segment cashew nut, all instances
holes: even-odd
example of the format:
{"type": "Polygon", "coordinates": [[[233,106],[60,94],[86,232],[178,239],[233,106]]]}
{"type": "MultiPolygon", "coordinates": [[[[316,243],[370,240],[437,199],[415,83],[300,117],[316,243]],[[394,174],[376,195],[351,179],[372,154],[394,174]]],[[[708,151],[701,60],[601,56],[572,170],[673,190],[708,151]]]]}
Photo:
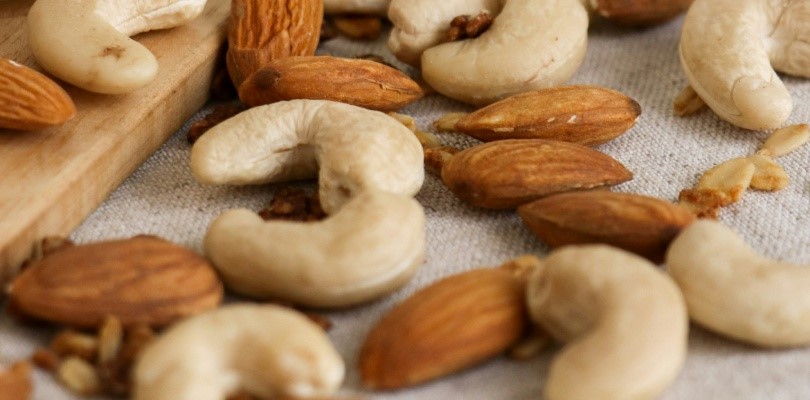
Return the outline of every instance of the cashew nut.
{"type": "Polygon", "coordinates": [[[687,303],[690,317],[696,322],[722,335],[745,342],[768,347],[800,346],[810,344],[810,298],[807,294],[810,289],[810,266],[792,265],[766,259],[754,253],[734,231],[718,222],[706,220],[701,220],[694,223],[680,234],[669,248],[666,259],[667,270],[682,290],[687,303]]]}
{"type": "Polygon", "coordinates": [[[343,380],[345,365],[322,329],[297,312],[282,307],[270,305],[232,305],[188,319],[174,326],[144,350],[134,369],[134,400],[222,400],[239,389],[261,398],[328,396],[335,392],[343,380]]]}
{"type": "Polygon", "coordinates": [[[721,118],[739,127],[755,130],[777,128],[789,117],[793,107],[791,97],[774,70],[810,78],[810,2],[797,0],[696,0],[691,7],[684,22],[679,50],[682,67],[691,85],[712,110],[721,118]]]}
{"type": "Polygon", "coordinates": [[[37,0],[31,7],[27,17],[29,45],[35,58],[44,69],[67,82],[93,92],[115,94],[131,92],[151,82],[157,74],[158,64],[154,55],[145,47],[129,37],[135,34],[151,30],[169,28],[183,24],[199,15],[203,10],[207,0],[136,0],[122,1],[100,0],[37,0]]]}
{"type": "Polygon", "coordinates": [[[389,41],[389,47],[400,60],[416,66],[421,62],[423,77],[429,85],[448,97],[474,104],[486,104],[517,93],[558,85],[568,80],[582,62],[587,44],[588,13],[580,0],[448,0],[444,1],[424,0],[392,0],[389,9],[389,17],[394,25],[389,41]],[[477,38],[441,44],[453,18],[459,15],[476,14],[485,10],[496,16],[489,29],[477,38]]]}
{"type": "Polygon", "coordinates": [[[657,398],[673,381],[683,365],[687,346],[688,320],[684,301],[676,285],[647,260],[624,251],[603,245],[568,246],[551,253],[540,268],[534,271],[529,281],[527,300],[532,318],[545,330],[555,338],[569,343],[552,362],[545,388],[545,398],[549,400],[575,399],[636,400],[657,398]]]}
{"type": "Polygon", "coordinates": [[[207,255],[221,274],[227,287],[237,292],[259,298],[281,299],[304,305],[318,307],[343,307],[371,300],[387,293],[405,284],[424,260],[425,248],[425,217],[421,206],[411,197],[389,193],[368,191],[357,195],[335,214],[324,221],[313,223],[301,223],[281,221],[264,222],[255,212],[242,209],[228,211],[215,219],[206,236],[204,244],[207,255]]]}
{"type": "Polygon", "coordinates": [[[368,14],[385,16],[389,5],[390,0],[324,0],[324,14],[368,14]]]}
{"type": "Polygon", "coordinates": [[[253,108],[225,121],[211,129],[195,143],[191,153],[191,166],[193,174],[200,182],[210,184],[258,184],[312,178],[318,174],[321,204],[327,213],[333,213],[355,194],[365,190],[379,190],[412,196],[420,189],[424,176],[422,147],[414,134],[406,127],[386,114],[336,102],[316,100],[293,100],[253,108]]]}

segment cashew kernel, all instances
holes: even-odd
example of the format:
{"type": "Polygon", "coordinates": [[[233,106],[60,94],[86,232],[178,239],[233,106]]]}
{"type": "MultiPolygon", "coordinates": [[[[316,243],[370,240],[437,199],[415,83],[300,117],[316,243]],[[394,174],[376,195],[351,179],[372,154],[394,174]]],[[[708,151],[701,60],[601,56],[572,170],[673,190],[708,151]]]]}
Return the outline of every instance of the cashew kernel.
{"type": "Polygon", "coordinates": [[[753,252],[733,230],[716,221],[701,220],[694,223],[678,236],[669,248],[666,259],[667,271],[680,287],[686,300],[690,317],[696,322],[715,332],[736,340],[767,347],[801,346],[810,344],[810,298],[807,294],[810,289],[810,266],[793,265],[767,259],[753,252]]]}
{"type": "Polygon", "coordinates": [[[335,214],[323,221],[310,223],[279,221],[264,222],[255,212],[243,209],[227,211],[214,221],[205,238],[204,245],[207,255],[221,274],[227,287],[237,292],[259,298],[281,299],[304,305],[318,307],[343,307],[371,300],[387,293],[405,284],[424,260],[425,248],[425,215],[419,203],[410,197],[384,192],[363,192],[352,199],[335,214]]]}
{"type": "Polygon", "coordinates": [[[755,130],[777,128],[789,117],[793,106],[791,96],[773,69],[797,76],[810,77],[810,46],[806,42],[810,29],[810,2],[778,0],[773,1],[755,0],[696,0],[691,6],[683,25],[679,50],[682,67],[692,87],[719,117],[739,127],[755,130]]]}
{"type": "Polygon", "coordinates": [[[620,400],[656,399],[675,379],[685,360],[688,329],[688,320],[684,301],[676,285],[647,260],[622,250],[603,245],[587,245],[566,247],[552,252],[540,268],[536,269],[529,280],[527,299],[531,316],[543,329],[557,339],[568,343],[553,360],[545,386],[546,400],[581,399],[620,400]]]}
{"type": "Polygon", "coordinates": [[[580,0],[450,0],[443,1],[425,0],[392,0],[389,9],[389,17],[394,25],[389,41],[389,47],[400,60],[415,66],[421,65],[423,77],[429,85],[445,96],[471,104],[487,104],[517,93],[559,85],[570,78],[582,62],[587,44],[588,13],[580,0]],[[453,18],[460,15],[474,15],[486,10],[495,17],[489,29],[477,38],[447,43],[442,42],[453,18]]]}
{"type": "Polygon", "coordinates": [[[207,0],[136,0],[122,1],[100,0],[37,0],[31,7],[27,17],[29,46],[35,58],[44,69],[67,82],[90,91],[108,94],[117,94],[131,92],[151,82],[157,74],[158,66],[156,58],[147,48],[129,37],[135,34],[152,30],[169,28],[181,25],[196,17],[203,11],[207,0]]]}
{"type": "Polygon", "coordinates": [[[215,126],[197,141],[191,151],[191,169],[198,182],[210,184],[257,184],[288,181],[318,177],[320,200],[325,211],[331,215],[356,194],[366,190],[379,190],[411,196],[418,192],[424,179],[423,154],[421,143],[408,128],[386,114],[336,102],[317,100],[292,100],[249,109],[215,126]]]}
{"type": "Polygon", "coordinates": [[[176,325],[148,346],[141,355],[134,370],[134,400],[220,400],[240,390],[262,398],[330,396],[340,386],[344,375],[344,363],[323,331],[300,313],[275,305],[230,305],[186,320],[176,325]]]}

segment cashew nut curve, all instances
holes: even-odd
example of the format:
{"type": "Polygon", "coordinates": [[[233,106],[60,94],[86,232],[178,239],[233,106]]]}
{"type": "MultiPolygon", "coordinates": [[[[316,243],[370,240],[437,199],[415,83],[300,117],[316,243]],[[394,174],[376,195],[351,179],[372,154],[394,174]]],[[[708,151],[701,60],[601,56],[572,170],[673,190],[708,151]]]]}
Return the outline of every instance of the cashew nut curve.
{"type": "Polygon", "coordinates": [[[666,259],[667,271],[681,288],[687,303],[690,317],[696,322],[722,335],[751,344],[770,347],[784,347],[809,345],[810,338],[810,266],[793,265],[766,259],[753,252],[733,230],[716,221],[701,220],[696,222],[682,232],[670,246],[666,259]]]}
{"type": "Polygon", "coordinates": [[[696,0],[689,10],[683,25],[679,51],[682,67],[692,87],[714,112],[721,118],[737,126],[753,130],[778,128],[789,116],[793,108],[791,96],[773,69],[797,76],[810,77],[810,2],[801,0],[696,0]]]}
{"type": "Polygon", "coordinates": [[[134,369],[133,400],[220,400],[237,391],[244,391],[261,398],[330,396],[339,388],[344,376],[345,368],[341,358],[322,329],[299,313],[286,308],[270,305],[232,305],[185,320],[174,326],[146,348],[139,358],[134,369]]]}
{"type": "Polygon", "coordinates": [[[223,122],[211,129],[196,142],[191,153],[191,169],[198,181],[208,184],[258,184],[306,179],[318,176],[321,203],[325,211],[330,214],[336,211],[355,194],[367,190],[379,190],[411,196],[419,192],[424,178],[423,155],[422,147],[415,135],[406,127],[393,118],[383,113],[341,103],[318,100],[293,100],[253,108],[223,122]]]}
{"type": "Polygon", "coordinates": [[[89,91],[108,94],[117,94],[131,92],[151,82],[157,74],[158,66],[156,58],[147,48],[129,37],[138,33],[181,25],[198,16],[203,10],[207,0],[133,0],[123,1],[101,0],[37,0],[32,6],[27,16],[29,45],[36,60],[44,69],[65,81],[89,91]]]}
{"type": "Polygon", "coordinates": [[[688,331],[688,319],[683,298],[673,281],[647,260],[627,252],[604,245],[567,246],[551,253],[538,270],[534,271],[529,281],[527,300],[531,316],[541,327],[558,340],[569,342],[552,362],[545,387],[545,399],[550,400],[575,400],[588,399],[611,400],[637,400],[657,398],[675,379],[685,360],[688,331]]]}
{"type": "Polygon", "coordinates": [[[390,0],[324,0],[324,14],[367,14],[385,16],[390,2],[390,0]]]}
{"type": "Polygon", "coordinates": [[[227,287],[237,292],[257,298],[281,299],[306,306],[335,308],[358,304],[379,297],[404,285],[423,262],[425,253],[425,215],[419,203],[410,197],[390,193],[369,191],[358,194],[335,214],[323,221],[314,223],[303,223],[280,221],[265,222],[254,212],[242,209],[227,211],[214,221],[205,238],[204,244],[206,253],[223,278],[227,287]]]}
{"type": "Polygon", "coordinates": [[[570,78],[582,62],[587,45],[588,13],[580,0],[392,0],[389,9],[389,17],[394,25],[389,41],[392,52],[402,61],[417,66],[421,63],[423,78],[439,92],[454,99],[474,104],[487,104],[517,93],[559,85],[570,78]],[[495,17],[489,29],[477,38],[447,43],[442,43],[453,18],[460,15],[477,14],[482,11],[489,11],[495,17]]]}

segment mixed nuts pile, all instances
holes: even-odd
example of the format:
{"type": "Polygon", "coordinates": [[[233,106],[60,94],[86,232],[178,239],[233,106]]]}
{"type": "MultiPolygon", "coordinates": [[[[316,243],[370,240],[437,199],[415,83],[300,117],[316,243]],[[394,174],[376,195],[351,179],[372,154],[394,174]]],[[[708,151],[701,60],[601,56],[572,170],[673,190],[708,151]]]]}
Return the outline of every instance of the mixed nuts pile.
{"type": "MultiPolygon", "coordinates": [[[[617,138],[635,126],[642,106],[619,91],[592,85],[563,85],[585,56],[589,18],[597,15],[627,26],[646,26],[669,20],[688,8],[691,2],[546,0],[470,1],[451,0],[287,1],[233,0],[224,66],[211,90],[237,95],[241,105],[223,106],[189,130],[191,171],[199,183],[217,185],[266,184],[318,178],[317,195],[284,189],[265,210],[229,210],[212,221],[204,240],[205,257],[151,235],[79,245],[52,239],[43,242],[7,290],[10,316],[67,327],[30,358],[32,364],[51,372],[75,394],[128,396],[138,400],[193,398],[257,398],[336,399],[347,368],[324,330],[330,321],[294,308],[344,309],[378,299],[406,285],[425,260],[425,212],[415,198],[429,169],[461,200],[478,208],[514,210],[540,240],[555,249],[544,259],[526,255],[492,268],[479,268],[432,282],[389,311],[367,335],[360,351],[358,368],[365,387],[375,390],[404,388],[452,374],[506,353],[518,358],[531,357],[553,340],[564,345],[552,362],[543,392],[546,399],[653,399],[665,391],[683,367],[690,320],[731,339],[771,348],[810,345],[810,305],[803,294],[810,286],[809,269],[761,258],[717,218],[719,208],[737,201],[748,188],[773,192],[788,185],[788,175],[775,160],[810,140],[810,127],[769,120],[720,80],[706,82],[718,70],[731,77],[747,65],[740,55],[694,39],[716,10],[710,0],[695,0],[685,25],[680,54],[691,85],[674,101],[675,114],[686,116],[708,105],[722,118],[745,128],[777,128],[756,154],[719,163],[679,196],[679,204],[640,194],[611,192],[611,187],[633,179],[633,173],[619,161],[593,148],[617,138]],[[374,60],[313,55],[319,42],[333,36],[333,29],[354,40],[374,39],[383,31],[385,9],[393,26],[388,46],[401,61],[420,68],[427,86],[394,67],[374,60]],[[429,87],[449,97],[482,107],[473,112],[449,114],[434,122],[435,131],[464,134],[486,143],[463,149],[444,146],[435,134],[418,129],[412,117],[395,112],[429,94],[429,87]],[[283,304],[221,304],[226,290],[260,302],[275,301],[283,304]],[[695,67],[695,53],[711,61],[705,70],[695,67]],[[712,64],[710,50],[726,57],[712,64]],[[503,47],[505,36],[520,46],[503,47]]],[[[65,48],[55,52],[41,43],[62,24],[46,25],[65,4],[55,0],[36,0],[29,16],[29,39],[36,59],[50,74],[87,90],[114,94],[138,90],[155,77],[157,65],[148,50],[128,38],[135,33],[179,25],[201,13],[205,1],[153,1],[117,10],[88,1],[67,19],[107,33],[76,47],[113,56],[123,64],[65,63],[65,48]]],[[[11,60],[0,60],[0,128],[30,131],[63,123],[77,113],[74,104],[56,82],[11,60]]],[[[792,73],[810,77],[810,62],[788,45],[795,31],[806,31],[808,1],[781,6],[782,18],[772,22],[785,52],[771,61],[792,73]]],[[[30,363],[23,361],[0,371],[0,394],[23,400],[31,396],[30,363]]],[[[745,90],[777,98],[774,109],[791,111],[775,80],[735,75],[745,90]]],[[[744,27],[772,1],[725,2],[744,27]]],[[[743,32],[732,40],[751,41],[756,32],[743,32]]]]}

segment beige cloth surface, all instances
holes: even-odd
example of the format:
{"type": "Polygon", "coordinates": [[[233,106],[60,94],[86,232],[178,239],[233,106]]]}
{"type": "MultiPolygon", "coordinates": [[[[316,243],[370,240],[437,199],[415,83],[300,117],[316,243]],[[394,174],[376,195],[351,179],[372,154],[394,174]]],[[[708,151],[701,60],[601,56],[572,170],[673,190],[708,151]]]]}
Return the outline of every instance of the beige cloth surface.
{"type": "MultiPolygon", "coordinates": [[[[642,105],[643,113],[636,126],[621,138],[598,148],[624,163],[636,177],[616,190],[641,193],[674,200],[681,189],[692,186],[703,171],[729,158],[752,154],[768,134],[744,131],[718,119],[708,110],[684,119],[672,114],[672,99],[686,84],[677,59],[677,46],[681,19],[662,26],[646,30],[623,30],[602,23],[591,26],[587,57],[572,82],[608,86],[630,95],[642,105]]],[[[473,369],[417,388],[387,393],[371,393],[361,390],[356,357],[366,334],[382,314],[411,293],[441,277],[480,266],[494,265],[523,253],[546,254],[548,249],[531,235],[514,212],[479,211],[460,202],[433,176],[429,176],[417,198],[427,213],[428,260],[407,287],[377,302],[350,310],[328,313],[336,325],[329,334],[348,365],[344,393],[360,393],[371,399],[540,399],[552,351],[530,361],[519,362],[500,358],[473,369]]],[[[229,208],[246,207],[258,210],[265,206],[278,186],[244,187],[203,187],[193,180],[188,164],[187,123],[74,232],[71,238],[81,243],[145,233],[156,234],[199,251],[206,228],[215,216],[229,208]]],[[[692,326],[687,362],[676,382],[661,398],[668,400],[810,399],[810,349],[760,350],[730,341],[692,326]]],[[[810,173],[810,145],[779,159],[792,179],[788,187],[777,193],[750,192],[737,204],[722,211],[721,220],[738,230],[755,249],[767,256],[797,263],[810,263],[810,173]]],[[[0,317],[0,364],[29,356],[36,346],[46,343],[52,332],[17,326],[5,316],[0,317]]],[[[431,122],[448,111],[469,110],[466,106],[434,94],[401,111],[416,117],[420,128],[431,130],[431,122]]],[[[338,39],[322,45],[319,52],[347,56],[375,53],[393,61],[382,39],[374,43],[359,43],[338,39]]],[[[796,105],[789,123],[810,122],[810,80],[784,78],[796,105]]],[[[36,400],[74,399],[43,373],[36,372],[36,400]]],[[[467,145],[473,142],[456,136],[443,134],[439,137],[446,143],[467,145]]],[[[200,119],[204,110],[188,122],[200,119]]]]}

